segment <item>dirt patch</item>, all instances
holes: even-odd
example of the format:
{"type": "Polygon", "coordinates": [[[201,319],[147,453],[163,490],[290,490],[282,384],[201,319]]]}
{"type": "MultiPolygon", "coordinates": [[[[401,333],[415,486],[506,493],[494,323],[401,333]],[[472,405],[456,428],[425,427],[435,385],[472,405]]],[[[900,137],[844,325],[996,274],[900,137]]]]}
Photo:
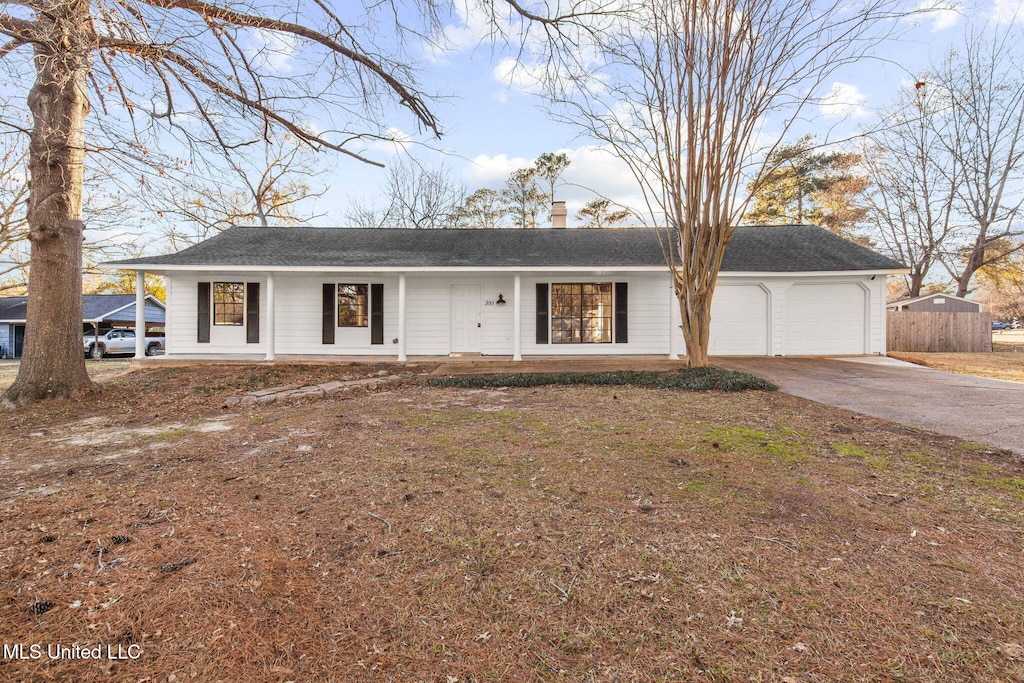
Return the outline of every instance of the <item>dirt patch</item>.
{"type": "Polygon", "coordinates": [[[626,387],[557,387],[481,390],[425,388],[410,383],[307,401],[223,410],[225,399],[264,387],[336,381],[345,370],[327,367],[262,369],[143,370],[111,381],[88,406],[60,400],[0,414],[0,574],[0,644],[99,646],[140,658],[0,660],[0,677],[13,680],[244,680],[249,681],[732,680],[1021,680],[1021,635],[1024,631],[1024,462],[1013,454],[981,448],[774,393],[704,394],[626,387]],[[68,431],[131,430],[175,425],[163,439],[144,432],[116,445],[68,447],[68,431]]]}
{"type": "Polygon", "coordinates": [[[1024,350],[1024,346],[1018,347],[1014,346],[1008,351],[998,349],[990,353],[939,353],[889,352],[889,356],[897,359],[940,370],[989,378],[1020,382],[1024,382],[1024,353],[1014,352],[1024,350]]]}
{"type": "MultiPolygon", "coordinates": [[[[87,371],[91,378],[97,381],[105,381],[126,374],[130,368],[130,361],[126,359],[104,359],[102,360],[90,360],[86,362],[87,371]]],[[[0,366],[0,393],[7,389],[14,381],[18,373],[19,362],[2,362],[0,366]]]]}

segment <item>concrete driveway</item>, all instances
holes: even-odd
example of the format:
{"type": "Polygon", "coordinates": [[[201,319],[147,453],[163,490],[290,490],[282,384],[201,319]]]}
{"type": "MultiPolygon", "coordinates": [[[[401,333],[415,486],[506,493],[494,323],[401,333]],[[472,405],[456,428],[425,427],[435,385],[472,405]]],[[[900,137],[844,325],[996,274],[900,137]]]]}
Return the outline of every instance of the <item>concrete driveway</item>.
{"type": "Polygon", "coordinates": [[[745,371],[769,379],[785,392],[821,403],[927,430],[1024,453],[1024,383],[989,379],[935,370],[884,357],[810,358],[722,358],[711,361],[720,367],[745,371]]]}

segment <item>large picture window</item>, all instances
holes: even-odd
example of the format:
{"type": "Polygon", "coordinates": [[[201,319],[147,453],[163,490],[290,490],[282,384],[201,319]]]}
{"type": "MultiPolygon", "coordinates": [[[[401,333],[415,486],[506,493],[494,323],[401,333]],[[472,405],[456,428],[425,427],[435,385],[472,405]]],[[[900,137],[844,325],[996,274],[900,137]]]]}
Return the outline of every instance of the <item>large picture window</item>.
{"type": "Polygon", "coordinates": [[[368,284],[338,284],[338,305],[337,326],[342,327],[368,327],[368,284]]]}
{"type": "Polygon", "coordinates": [[[612,343],[613,289],[612,283],[552,283],[551,288],[551,343],[612,343]]]}
{"type": "Polygon", "coordinates": [[[214,325],[241,326],[244,322],[244,283],[222,282],[214,282],[213,287],[213,319],[214,325]]]}

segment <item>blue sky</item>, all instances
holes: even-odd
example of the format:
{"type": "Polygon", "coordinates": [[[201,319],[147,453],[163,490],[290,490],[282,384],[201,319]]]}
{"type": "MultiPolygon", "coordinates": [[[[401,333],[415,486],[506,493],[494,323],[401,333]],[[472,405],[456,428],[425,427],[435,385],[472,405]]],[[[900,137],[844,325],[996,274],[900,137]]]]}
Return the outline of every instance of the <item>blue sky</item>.
{"type": "MultiPolygon", "coordinates": [[[[438,96],[430,102],[444,134],[440,140],[420,134],[407,112],[386,110],[385,121],[401,144],[374,143],[365,153],[383,164],[395,163],[406,153],[427,166],[445,165],[471,191],[481,187],[500,188],[510,172],[529,164],[542,152],[564,151],[572,161],[556,197],[568,201],[570,221],[582,204],[598,195],[641,209],[641,197],[635,181],[622,163],[593,141],[580,137],[578,129],[552,121],[530,81],[528,70],[510,70],[514,53],[508,46],[491,42],[480,16],[461,7],[475,0],[455,0],[456,12],[444,18],[444,37],[451,49],[440,51],[415,39],[406,46],[419,73],[422,90],[438,96]]],[[[880,46],[872,57],[835,73],[822,94],[832,93],[829,106],[811,106],[804,111],[805,120],[793,134],[814,133],[822,140],[847,138],[877,120],[877,111],[893,102],[900,87],[912,82],[962,37],[967,25],[988,21],[994,26],[1022,20],[1024,0],[922,0],[940,9],[898,26],[899,39],[880,46]]],[[[330,189],[308,209],[309,214],[324,214],[311,223],[317,225],[343,225],[346,205],[354,199],[368,204],[378,200],[387,171],[329,152],[322,159],[326,173],[318,180],[330,189]]],[[[250,37],[257,47],[261,40],[273,50],[266,58],[267,67],[285,77],[305,67],[291,44],[266,35],[250,37]]],[[[152,239],[146,251],[165,251],[167,246],[152,239]]],[[[338,5],[339,11],[352,12],[355,3],[338,5]]],[[[148,230],[144,215],[137,230],[148,230]]],[[[920,0],[907,0],[909,10],[920,0]]]]}
{"type": "MultiPolygon", "coordinates": [[[[455,47],[442,54],[424,48],[421,72],[424,89],[451,96],[433,104],[445,134],[439,141],[419,136],[404,127],[400,116],[394,120],[398,136],[410,140],[404,151],[427,165],[445,164],[470,191],[483,186],[499,188],[510,171],[528,164],[542,152],[563,151],[573,162],[563,178],[567,184],[555,194],[569,203],[570,218],[583,203],[599,194],[636,207],[641,199],[634,181],[622,163],[572,127],[549,120],[542,98],[533,92],[527,72],[509,74],[507,49],[489,42],[472,15],[463,11],[447,20],[445,33],[455,47]]],[[[985,0],[981,2],[949,2],[932,5],[940,9],[897,27],[899,38],[876,48],[873,57],[836,73],[827,85],[830,105],[809,107],[802,115],[806,120],[794,133],[815,133],[821,140],[846,138],[877,121],[877,111],[891,104],[901,88],[925,72],[930,61],[937,60],[962,37],[968,25],[989,21],[993,26],[1021,20],[1023,0],[985,0]]],[[[347,198],[373,201],[386,173],[345,160],[339,163],[327,182],[335,189],[317,207],[328,214],[316,222],[322,225],[341,224],[347,198]]],[[[375,159],[389,164],[402,152],[382,145],[371,152],[375,159]]]]}

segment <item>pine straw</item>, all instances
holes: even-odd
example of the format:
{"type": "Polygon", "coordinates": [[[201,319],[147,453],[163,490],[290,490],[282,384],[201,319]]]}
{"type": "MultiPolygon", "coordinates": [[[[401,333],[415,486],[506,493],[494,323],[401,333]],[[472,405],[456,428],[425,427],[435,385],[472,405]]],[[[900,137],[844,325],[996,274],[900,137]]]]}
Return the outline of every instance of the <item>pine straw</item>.
{"type": "MultiPolygon", "coordinates": [[[[0,431],[14,435],[0,446],[0,643],[142,645],[139,661],[0,661],[0,680],[251,681],[732,680],[1020,680],[1024,672],[1018,649],[1023,631],[1024,464],[1019,456],[912,431],[772,392],[687,394],[658,389],[579,387],[497,390],[438,389],[407,385],[378,393],[222,413],[223,398],[244,390],[216,371],[144,371],[114,382],[95,406],[56,402],[0,415],[0,431]],[[108,428],[169,422],[180,425],[118,443],[108,428]],[[101,427],[108,445],[70,446],[64,438],[101,427]],[[159,418],[123,413],[127,404],[149,407],[159,418]],[[42,616],[28,610],[37,599],[56,604],[42,616]],[[199,432],[213,416],[229,430],[199,432]],[[114,535],[128,535],[132,542],[113,545],[114,535]]],[[[294,370],[281,370],[273,381],[294,380],[294,370]]]]}

